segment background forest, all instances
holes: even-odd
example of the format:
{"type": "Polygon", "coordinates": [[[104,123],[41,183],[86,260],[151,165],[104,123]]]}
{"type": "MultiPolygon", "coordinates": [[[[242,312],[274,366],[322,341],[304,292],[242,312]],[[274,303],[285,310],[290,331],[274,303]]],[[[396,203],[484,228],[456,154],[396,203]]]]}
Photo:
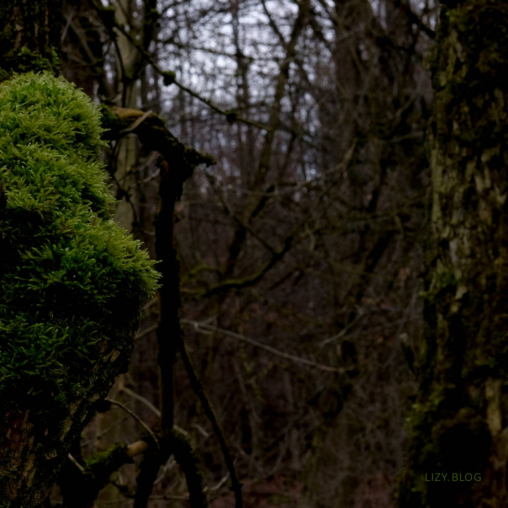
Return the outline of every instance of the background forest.
{"type": "MultiPolygon", "coordinates": [[[[430,177],[424,140],[433,92],[423,58],[433,38],[438,6],[431,0],[112,0],[65,0],[62,40],[63,75],[99,103],[157,113],[180,141],[212,156],[217,164],[196,168],[176,206],[175,245],[180,265],[182,327],[192,360],[224,431],[248,507],[286,506],[360,508],[394,507],[393,492],[403,460],[405,418],[415,391],[415,380],[401,347],[418,340],[422,330],[423,248],[430,177]]],[[[158,208],[159,172],[156,153],[147,150],[134,133],[127,133],[103,153],[119,204],[115,219],[156,256],[154,221],[158,208]]],[[[193,391],[181,360],[175,364],[175,424],[185,432],[198,457],[213,508],[234,507],[228,474],[213,428],[193,391]]],[[[129,372],[119,377],[109,397],[130,410],[150,428],[158,425],[157,298],[145,303],[129,372]]],[[[90,422],[72,456],[80,461],[119,442],[136,442],[144,426],[116,404],[90,422]]],[[[159,472],[150,499],[150,507],[185,506],[188,493],[184,477],[172,457],[159,472]]],[[[136,464],[122,466],[96,500],[96,506],[132,507],[136,478],[136,464]]],[[[54,507],[62,500],[57,486],[50,497],[54,507]]]]}

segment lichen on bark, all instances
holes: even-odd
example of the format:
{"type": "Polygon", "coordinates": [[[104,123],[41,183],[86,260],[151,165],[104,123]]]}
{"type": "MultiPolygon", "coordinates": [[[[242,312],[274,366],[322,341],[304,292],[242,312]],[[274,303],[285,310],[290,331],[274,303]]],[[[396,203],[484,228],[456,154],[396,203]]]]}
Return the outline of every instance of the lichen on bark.
{"type": "Polygon", "coordinates": [[[449,506],[460,507],[505,507],[507,502],[508,418],[508,257],[508,214],[506,165],[508,161],[508,82],[506,76],[508,69],[508,3],[497,0],[443,0],[436,47],[431,63],[435,93],[434,113],[429,130],[431,153],[433,200],[431,224],[433,241],[429,254],[430,282],[426,292],[427,328],[419,359],[420,392],[410,418],[410,443],[407,468],[403,475],[399,496],[399,506],[412,508],[449,506]],[[476,473],[482,481],[456,482],[428,482],[429,475],[438,472],[456,474],[476,473]]]}

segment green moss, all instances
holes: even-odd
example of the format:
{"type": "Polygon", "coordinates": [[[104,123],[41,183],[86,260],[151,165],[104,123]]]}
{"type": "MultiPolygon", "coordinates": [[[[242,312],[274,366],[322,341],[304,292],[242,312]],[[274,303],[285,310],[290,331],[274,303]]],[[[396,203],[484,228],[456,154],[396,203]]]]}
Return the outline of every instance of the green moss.
{"type": "Polygon", "coordinates": [[[24,46],[19,50],[12,49],[3,56],[8,63],[8,67],[10,67],[10,73],[3,69],[0,75],[0,81],[10,78],[13,71],[20,73],[48,71],[56,75],[60,66],[60,60],[56,52],[53,47],[46,58],[24,46]]]}
{"type": "Polygon", "coordinates": [[[0,181],[3,189],[0,204],[0,384],[0,400],[25,404],[28,398],[46,413],[65,406],[88,385],[91,367],[106,345],[121,350],[130,347],[129,324],[136,320],[142,299],[155,291],[157,275],[147,254],[112,219],[113,200],[106,183],[106,176],[98,157],[101,146],[100,112],[85,95],[69,83],[48,73],[19,75],[0,85],[0,181]]]}
{"type": "Polygon", "coordinates": [[[425,62],[433,72],[434,97],[434,115],[430,123],[430,140],[433,171],[433,227],[435,244],[426,250],[430,253],[428,266],[433,278],[425,294],[426,322],[425,338],[419,372],[420,386],[418,399],[409,418],[410,444],[407,467],[401,486],[399,506],[410,507],[458,506],[458,500],[472,499],[471,507],[492,503],[485,493],[496,497],[496,490],[479,484],[444,484],[425,481],[425,473],[478,471],[488,479],[495,432],[489,428],[488,406],[497,406],[506,427],[506,392],[498,392],[499,402],[486,401],[486,387],[495,380],[505,380],[508,373],[506,266],[505,260],[507,229],[505,195],[507,189],[505,148],[508,132],[506,69],[506,48],[508,44],[508,3],[491,0],[444,0],[442,4],[437,43],[425,62]]]}
{"type": "Polygon", "coordinates": [[[127,452],[128,447],[123,444],[117,443],[105,451],[97,453],[85,461],[84,470],[82,473],[73,468],[69,471],[63,472],[60,481],[63,496],[67,506],[72,506],[76,508],[85,508],[93,506],[101,490],[107,485],[112,474],[119,470],[125,464],[132,463],[132,459],[127,452]]]}
{"type": "Polygon", "coordinates": [[[132,461],[127,454],[127,446],[121,443],[117,443],[105,451],[97,453],[85,461],[85,473],[87,476],[87,480],[91,481],[96,480],[102,484],[105,483],[111,474],[116,471],[124,464],[132,461]]]}
{"type": "Polygon", "coordinates": [[[463,485],[454,485],[446,484],[448,491],[444,493],[441,484],[429,483],[426,478],[433,473],[447,473],[450,478],[452,473],[465,473],[482,471],[488,461],[488,456],[491,443],[491,438],[487,424],[483,416],[467,405],[455,413],[438,405],[431,408],[429,403],[426,407],[416,408],[413,414],[414,419],[410,427],[411,449],[409,450],[410,460],[406,474],[413,476],[410,483],[402,482],[400,495],[405,501],[405,506],[423,506],[428,507],[439,506],[444,494],[450,495],[458,488],[468,488],[463,485]]]}
{"type": "Polygon", "coordinates": [[[104,131],[110,131],[117,132],[126,126],[122,125],[119,119],[111,110],[111,108],[103,104],[102,103],[99,109],[101,113],[101,126],[104,131]]]}

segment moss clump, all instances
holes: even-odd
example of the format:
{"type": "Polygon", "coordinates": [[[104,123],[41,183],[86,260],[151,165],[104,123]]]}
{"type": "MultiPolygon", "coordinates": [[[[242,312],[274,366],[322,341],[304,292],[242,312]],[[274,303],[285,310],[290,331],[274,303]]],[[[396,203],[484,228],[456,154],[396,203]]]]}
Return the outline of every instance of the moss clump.
{"type": "Polygon", "coordinates": [[[108,479],[111,474],[119,469],[123,465],[128,462],[132,462],[127,453],[127,446],[121,443],[117,443],[107,450],[103,452],[98,452],[85,461],[85,472],[88,481],[95,481],[99,483],[101,487],[108,479]]]}
{"type": "Polygon", "coordinates": [[[137,318],[141,300],[155,291],[157,276],[152,262],[136,242],[112,221],[113,200],[105,180],[106,176],[98,157],[101,145],[100,112],[85,95],[69,83],[48,73],[18,75],[0,86],[0,400],[24,404],[36,394],[39,406],[47,411],[64,406],[88,386],[91,367],[106,348],[120,351],[130,348],[130,328],[137,318]]]}

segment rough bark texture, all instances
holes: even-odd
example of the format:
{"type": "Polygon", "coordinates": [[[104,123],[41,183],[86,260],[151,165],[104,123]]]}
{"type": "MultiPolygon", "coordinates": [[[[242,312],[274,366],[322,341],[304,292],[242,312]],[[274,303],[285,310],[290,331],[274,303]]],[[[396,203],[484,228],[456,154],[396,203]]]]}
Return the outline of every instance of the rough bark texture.
{"type": "Polygon", "coordinates": [[[426,311],[427,329],[419,357],[420,394],[410,419],[411,436],[407,469],[402,479],[399,500],[400,507],[485,507],[494,508],[507,506],[508,412],[508,237],[507,167],[508,159],[507,76],[508,70],[508,3],[503,0],[443,0],[437,45],[431,58],[435,93],[434,116],[429,127],[433,186],[432,229],[433,240],[428,251],[430,277],[426,289],[426,311]],[[448,475],[436,477],[436,472],[448,475]]]}
{"type": "Polygon", "coordinates": [[[60,42],[62,19],[62,0],[1,0],[0,5],[0,81],[6,79],[13,72],[23,72],[48,70],[58,72],[59,61],[58,56],[58,49],[60,42]]]}
{"type": "MultiPolygon", "coordinates": [[[[15,410],[4,403],[1,408],[0,435],[0,488],[2,492],[1,506],[31,506],[41,502],[54,479],[50,472],[60,466],[63,456],[56,451],[55,447],[65,446],[65,435],[77,435],[80,431],[71,422],[62,431],[63,443],[47,428],[38,428],[30,416],[30,409],[26,408],[15,410]],[[49,442],[53,440],[53,445],[37,452],[41,437],[49,442]],[[41,469],[39,461],[42,456],[46,466],[41,469]],[[17,497],[18,501],[10,503],[17,497]]],[[[6,0],[0,4],[0,81],[7,79],[12,73],[33,70],[51,69],[57,60],[56,49],[60,34],[58,18],[61,14],[61,0],[28,1],[6,0]]],[[[82,401],[75,401],[70,417],[83,418],[82,401]]]]}
{"type": "Polygon", "coordinates": [[[131,322],[121,349],[114,349],[114,345],[104,342],[98,346],[102,351],[99,358],[92,367],[86,389],[70,403],[68,413],[57,414],[51,419],[41,417],[31,408],[10,408],[8,404],[3,404],[0,408],[0,503],[1,508],[30,508],[40,505],[44,500],[49,490],[56,480],[56,476],[68,453],[71,446],[97,411],[97,404],[104,399],[112,385],[115,376],[121,371],[126,371],[131,353],[132,336],[138,325],[131,322]]]}

